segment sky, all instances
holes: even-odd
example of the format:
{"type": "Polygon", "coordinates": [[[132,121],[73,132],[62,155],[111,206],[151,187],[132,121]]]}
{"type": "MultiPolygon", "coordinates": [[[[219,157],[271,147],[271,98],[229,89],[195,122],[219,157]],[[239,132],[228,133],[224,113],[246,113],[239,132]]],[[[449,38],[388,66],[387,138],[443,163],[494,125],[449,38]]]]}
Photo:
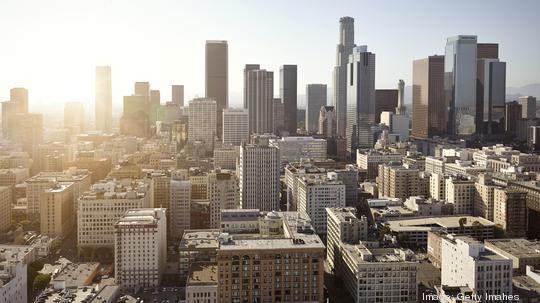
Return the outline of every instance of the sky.
{"type": "Polygon", "coordinates": [[[204,45],[206,40],[227,40],[229,47],[229,89],[231,106],[242,106],[243,66],[248,63],[260,63],[262,68],[275,71],[275,91],[278,92],[278,71],[281,64],[298,64],[298,94],[303,94],[307,83],[325,83],[331,86],[340,16],[355,17],[355,43],[368,45],[368,49],[376,54],[376,88],[395,88],[399,79],[404,79],[408,86],[412,80],[412,60],[443,53],[447,37],[459,34],[478,34],[478,42],[500,43],[500,59],[507,62],[507,86],[521,86],[540,82],[540,17],[540,0],[503,1],[499,0],[407,1],[400,0],[354,1],[276,0],[270,1],[248,0],[183,1],[179,0],[1,0],[0,5],[0,40],[2,45],[0,53],[0,101],[8,100],[10,87],[25,87],[29,89],[31,111],[62,109],[63,102],[72,101],[84,102],[87,111],[94,111],[95,65],[111,65],[112,71],[114,108],[121,108],[122,96],[132,94],[134,81],[149,81],[152,88],[161,90],[162,102],[170,100],[170,84],[184,84],[186,101],[196,96],[204,96],[204,45]]]}

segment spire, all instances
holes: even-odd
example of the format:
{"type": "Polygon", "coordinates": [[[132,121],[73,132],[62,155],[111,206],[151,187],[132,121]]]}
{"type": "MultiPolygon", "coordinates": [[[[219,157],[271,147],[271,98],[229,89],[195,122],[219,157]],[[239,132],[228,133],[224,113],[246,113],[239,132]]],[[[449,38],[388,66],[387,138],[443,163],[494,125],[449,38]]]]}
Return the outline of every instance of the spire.
{"type": "Polygon", "coordinates": [[[406,110],[405,108],[404,101],[404,90],[405,84],[404,80],[400,79],[398,83],[398,104],[395,111],[397,115],[404,115],[406,110]]]}

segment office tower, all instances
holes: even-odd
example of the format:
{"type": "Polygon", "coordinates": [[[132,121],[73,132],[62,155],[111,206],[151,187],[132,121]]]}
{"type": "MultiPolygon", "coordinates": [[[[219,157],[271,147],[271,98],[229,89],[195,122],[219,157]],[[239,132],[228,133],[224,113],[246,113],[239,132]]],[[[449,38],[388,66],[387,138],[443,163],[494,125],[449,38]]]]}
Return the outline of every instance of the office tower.
{"type": "Polygon", "coordinates": [[[280,150],[281,163],[288,163],[297,162],[302,159],[323,160],[327,159],[327,143],[325,139],[310,137],[288,137],[290,136],[277,139],[269,139],[270,146],[274,146],[280,150]]]}
{"type": "Polygon", "coordinates": [[[398,104],[395,110],[395,113],[398,115],[405,115],[406,111],[405,104],[405,90],[404,92],[405,87],[405,83],[401,78],[398,83],[398,104]]]}
{"type": "Polygon", "coordinates": [[[333,106],[322,106],[319,111],[318,126],[318,131],[317,133],[321,135],[325,138],[334,138],[337,133],[336,115],[335,110],[333,106]]]}
{"type": "Polygon", "coordinates": [[[228,212],[222,212],[222,218],[227,224],[222,231],[231,235],[224,234],[220,235],[216,258],[218,269],[231,274],[222,274],[218,275],[219,302],[316,302],[320,303],[324,302],[324,245],[310,225],[308,216],[300,212],[276,212],[262,213],[257,210],[232,210],[228,212]],[[226,226],[238,226],[239,228],[229,230],[226,226]],[[272,260],[265,261],[263,256],[271,256],[272,260]],[[264,278],[264,275],[270,276],[272,272],[272,278],[264,278]],[[244,221],[246,226],[242,228],[244,221]],[[296,271],[295,266],[300,267],[296,271]]]}
{"type": "Polygon", "coordinates": [[[274,106],[273,87],[273,72],[259,69],[259,65],[246,65],[244,72],[244,107],[248,109],[249,125],[250,134],[256,133],[261,134],[274,132],[273,116],[274,114],[273,104],[274,106]]]}
{"type": "Polygon", "coordinates": [[[17,107],[18,107],[16,103],[11,101],[4,101],[6,102],[2,102],[2,134],[4,138],[9,138],[11,134],[11,130],[9,129],[10,121],[17,112],[17,107]]]}
{"type": "Polygon", "coordinates": [[[84,131],[84,108],[83,103],[79,102],[66,102],[64,106],[64,128],[69,129],[71,135],[77,135],[83,131],[84,131]]]}
{"type": "Polygon", "coordinates": [[[478,44],[477,49],[477,99],[476,118],[477,132],[483,134],[500,134],[503,130],[500,120],[504,119],[506,91],[506,63],[498,60],[498,44],[478,44]]]}
{"type": "MultiPolygon", "coordinates": [[[[360,147],[372,148],[374,141],[371,128],[375,122],[375,54],[367,51],[367,46],[355,47],[350,57],[347,72],[347,92],[346,105],[347,103],[346,129],[347,151],[350,156],[354,158],[356,149],[360,147]]],[[[338,112],[338,133],[339,131],[339,114],[338,112]]]]}
{"type": "Polygon", "coordinates": [[[95,104],[95,117],[96,129],[105,132],[112,132],[112,87],[111,66],[96,66],[96,81],[95,104]]]}
{"type": "Polygon", "coordinates": [[[526,236],[527,226],[527,192],[523,190],[510,188],[495,188],[494,193],[494,218],[493,222],[499,226],[504,231],[505,237],[514,238],[521,238],[526,236]]]}
{"type": "Polygon", "coordinates": [[[351,17],[340,17],[339,42],[336,48],[336,64],[333,73],[333,87],[334,91],[333,98],[334,106],[337,116],[337,135],[341,137],[345,137],[346,133],[347,103],[347,98],[348,94],[347,89],[347,73],[349,61],[349,57],[352,53],[355,46],[354,41],[354,19],[351,17]]]}
{"type": "Polygon", "coordinates": [[[90,190],[81,194],[78,199],[77,224],[77,242],[78,250],[80,255],[92,255],[92,251],[99,249],[112,249],[114,246],[114,225],[129,209],[151,208],[152,201],[149,184],[143,181],[126,179],[122,181],[110,180],[103,180],[93,184],[90,190]]]}
{"type": "Polygon", "coordinates": [[[519,102],[515,101],[513,101],[505,104],[505,131],[509,134],[514,135],[516,132],[516,126],[518,119],[522,119],[522,106],[519,102]]]}
{"type": "Polygon", "coordinates": [[[12,188],[8,186],[0,186],[0,233],[6,232],[11,226],[11,211],[13,198],[12,197],[12,188]]]}
{"type": "Polygon", "coordinates": [[[131,290],[137,290],[143,288],[160,286],[162,277],[164,273],[166,265],[167,243],[166,237],[167,233],[166,209],[162,208],[144,208],[142,209],[135,209],[127,211],[114,225],[115,278],[115,282],[123,288],[131,290]]]}
{"type": "Polygon", "coordinates": [[[172,96],[172,103],[177,105],[180,106],[184,106],[184,85],[173,85],[171,86],[172,96]]]}
{"type": "Polygon", "coordinates": [[[23,113],[16,113],[8,122],[9,137],[14,142],[21,145],[23,151],[24,151],[35,157],[36,147],[43,142],[43,117],[41,114],[23,113]]]}
{"type": "Polygon", "coordinates": [[[74,218],[75,216],[73,189],[73,182],[57,182],[41,193],[40,202],[40,233],[52,237],[65,237],[73,233],[75,222],[74,218]]]}
{"type": "Polygon", "coordinates": [[[444,78],[444,56],[439,56],[435,55],[426,58],[413,61],[413,66],[412,111],[412,131],[411,135],[416,138],[429,138],[438,135],[442,135],[447,133],[447,120],[448,112],[445,103],[444,78]]]}
{"type": "Polygon", "coordinates": [[[240,146],[228,145],[217,146],[214,150],[214,168],[217,169],[236,170],[237,160],[239,157],[240,146]]]}
{"type": "Polygon", "coordinates": [[[280,97],[284,105],[284,130],[288,132],[289,135],[294,135],[297,131],[297,65],[282,65],[280,68],[280,97]]]}
{"type": "Polygon", "coordinates": [[[306,213],[310,217],[312,225],[318,234],[326,234],[327,230],[327,217],[326,208],[340,207],[344,207],[346,198],[345,193],[345,186],[342,182],[338,180],[335,174],[308,174],[298,177],[298,188],[296,194],[297,210],[306,213]]]}
{"type": "Polygon", "coordinates": [[[476,120],[476,92],[477,70],[477,36],[470,36],[461,35],[448,38],[445,50],[445,62],[444,66],[445,76],[444,80],[446,104],[449,110],[448,132],[453,135],[458,136],[468,136],[473,135],[476,131],[475,118],[476,120]]]}
{"type": "Polygon", "coordinates": [[[208,173],[207,184],[207,192],[209,203],[210,228],[217,229],[221,227],[220,223],[221,221],[221,211],[227,209],[235,209],[239,208],[239,203],[238,180],[233,172],[216,170],[208,173]]]}
{"type": "Polygon", "coordinates": [[[15,102],[17,106],[17,113],[27,113],[29,112],[28,108],[28,90],[24,88],[13,88],[11,89],[10,90],[10,101],[15,102]]]}
{"type": "Polygon", "coordinates": [[[248,110],[244,109],[224,109],[222,114],[223,116],[223,129],[222,140],[223,144],[229,144],[237,146],[241,145],[242,142],[247,143],[249,142],[249,121],[248,110]]]}
{"type": "Polygon", "coordinates": [[[280,152],[277,147],[260,144],[259,145],[251,144],[246,145],[242,145],[240,150],[239,165],[240,206],[244,209],[250,209],[257,208],[264,211],[279,210],[280,180],[279,182],[281,165],[280,156],[280,152]]]}
{"type": "Polygon", "coordinates": [[[207,40],[205,50],[205,94],[206,98],[210,98],[216,101],[216,127],[217,131],[215,135],[222,136],[222,111],[228,107],[228,46],[227,41],[207,40]]]}
{"type": "Polygon", "coordinates": [[[170,236],[171,239],[180,239],[182,236],[184,231],[190,228],[190,216],[191,194],[192,183],[188,180],[184,180],[174,173],[170,180],[170,217],[171,221],[169,230],[173,233],[170,236]]]}
{"type": "Polygon", "coordinates": [[[382,112],[394,112],[398,104],[398,99],[399,91],[395,89],[375,89],[375,123],[380,123],[380,117],[382,112]]]}
{"type": "MultiPolygon", "coordinates": [[[[484,244],[467,236],[446,235],[441,241],[441,285],[461,287],[465,286],[474,291],[475,294],[484,296],[489,295],[512,295],[512,260],[496,253],[486,248],[484,244]]],[[[508,301],[504,299],[500,301],[508,301]]]]}
{"type": "Polygon", "coordinates": [[[283,133],[284,129],[284,104],[282,103],[280,98],[274,98],[273,105],[273,125],[274,131],[272,132],[276,135],[280,135],[283,133]]]}
{"type": "Polygon", "coordinates": [[[150,98],[151,92],[150,87],[150,83],[148,82],[135,82],[134,85],[134,95],[139,96],[145,96],[149,98],[150,98]]]}
{"type": "Polygon", "coordinates": [[[317,133],[319,126],[319,114],[322,106],[326,106],[327,102],[327,88],[326,84],[308,84],[306,87],[306,116],[305,114],[306,125],[305,126],[307,133],[317,133]]]}
{"type": "Polygon", "coordinates": [[[210,152],[213,149],[214,139],[216,135],[216,116],[217,112],[216,107],[216,102],[214,99],[204,98],[196,98],[189,102],[188,139],[191,142],[199,141],[203,142],[206,147],[210,152]]]}
{"type": "Polygon", "coordinates": [[[522,113],[520,118],[527,119],[531,119],[536,118],[536,108],[537,110],[536,98],[532,96],[520,96],[517,101],[521,105],[522,113]]]}
{"type": "Polygon", "coordinates": [[[153,105],[160,105],[161,99],[160,95],[160,91],[158,90],[150,90],[150,103],[153,105]]]}
{"type": "Polygon", "coordinates": [[[368,239],[368,222],[365,216],[358,218],[356,215],[357,210],[353,207],[341,207],[337,208],[326,208],[327,216],[327,257],[326,259],[331,270],[336,270],[340,259],[340,246],[342,243],[355,244],[368,239]]]}
{"type": "MultiPolygon", "coordinates": [[[[124,135],[142,137],[146,137],[150,136],[150,124],[151,108],[148,95],[142,95],[138,95],[124,96],[123,103],[123,114],[120,123],[120,133],[124,135]]],[[[139,85],[140,86],[135,92],[144,93],[145,89],[145,85],[139,85]]],[[[143,82],[141,83],[145,84],[148,82],[143,82]]]]}

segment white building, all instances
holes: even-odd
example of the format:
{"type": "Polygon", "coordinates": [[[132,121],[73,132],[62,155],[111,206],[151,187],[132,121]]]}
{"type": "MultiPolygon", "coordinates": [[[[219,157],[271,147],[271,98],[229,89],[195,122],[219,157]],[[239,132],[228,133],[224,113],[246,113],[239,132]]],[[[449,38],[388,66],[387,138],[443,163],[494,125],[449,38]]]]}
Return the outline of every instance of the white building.
{"type": "Polygon", "coordinates": [[[85,248],[96,248],[103,247],[112,248],[114,244],[114,224],[124,215],[127,210],[150,207],[152,203],[149,192],[149,184],[141,181],[132,181],[127,179],[120,181],[102,181],[97,183],[92,186],[92,190],[84,193],[79,197],[78,202],[77,224],[78,244],[79,251],[85,248]]]}
{"type": "Polygon", "coordinates": [[[239,200],[238,181],[234,173],[216,170],[208,174],[207,194],[208,196],[210,212],[210,228],[216,229],[220,227],[221,210],[228,209],[235,209],[239,207],[239,200]]]}
{"type": "Polygon", "coordinates": [[[271,146],[250,144],[241,146],[239,162],[239,176],[240,202],[241,208],[248,209],[259,209],[263,211],[279,210],[280,178],[280,170],[281,166],[280,157],[280,151],[277,147],[271,146]]]}
{"type": "Polygon", "coordinates": [[[27,267],[36,257],[34,248],[30,246],[4,245],[0,245],[0,302],[13,303],[27,303],[27,267]]]}
{"type": "Polygon", "coordinates": [[[341,243],[355,244],[362,240],[363,241],[368,239],[368,222],[365,216],[358,218],[356,215],[356,209],[353,207],[345,207],[341,208],[327,208],[327,257],[326,259],[331,269],[334,270],[336,265],[341,257],[339,253],[341,243]]]}
{"type": "Polygon", "coordinates": [[[445,192],[446,200],[450,203],[454,204],[454,214],[466,214],[473,215],[476,189],[474,180],[469,179],[461,177],[448,177],[445,182],[445,192]]]}
{"type": "Polygon", "coordinates": [[[166,235],[167,227],[165,209],[161,208],[145,208],[127,211],[118,221],[115,225],[114,248],[115,246],[115,282],[124,288],[135,290],[144,287],[155,287],[160,285],[163,272],[165,268],[166,260],[166,235]]]}
{"type": "Polygon", "coordinates": [[[271,139],[269,144],[280,149],[281,162],[286,163],[295,162],[299,161],[303,158],[307,159],[322,160],[327,158],[327,143],[325,139],[321,139],[310,137],[284,137],[280,139],[271,139]]]}
{"type": "Polygon", "coordinates": [[[336,176],[330,177],[325,174],[312,174],[298,177],[297,202],[297,211],[306,213],[310,218],[315,231],[320,234],[326,234],[327,230],[327,215],[326,208],[340,207],[344,207],[346,199],[345,186],[342,181],[338,181],[336,176]]]}
{"type": "MultiPolygon", "coordinates": [[[[512,260],[497,254],[486,248],[483,243],[466,236],[456,236],[448,235],[442,239],[441,246],[441,284],[448,286],[467,286],[475,293],[482,296],[485,300],[485,295],[512,295],[512,260]]],[[[502,302],[507,302],[507,300],[498,299],[502,302]]]]}
{"type": "Polygon", "coordinates": [[[249,142],[249,123],[248,110],[244,109],[223,109],[223,130],[222,139],[223,144],[239,146],[242,142],[247,143],[249,142]]]}
{"type": "Polygon", "coordinates": [[[197,98],[189,102],[188,137],[188,141],[192,142],[197,141],[202,141],[209,151],[213,149],[214,139],[216,136],[216,119],[217,107],[215,99],[205,98],[197,98]]]}
{"type": "Polygon", "coordinates": [[[429,189],[431,197],[438,200],[442,200],[446,199],[445,194],[446,188],[445,190],[446,182],[445,177],[443,174],[435,173],[431,173],[430,176],[430,187],[429,189]]]}
{"type": "Polygon", "coordinates": [[[410,118],[403,114],[399,115],[392,112],[386,111],[381,112],[380,121],[389,127],[391,133],[399,136],[399,141],[403,142],[408,141],[409,137],[409,130],[410,118]]]}

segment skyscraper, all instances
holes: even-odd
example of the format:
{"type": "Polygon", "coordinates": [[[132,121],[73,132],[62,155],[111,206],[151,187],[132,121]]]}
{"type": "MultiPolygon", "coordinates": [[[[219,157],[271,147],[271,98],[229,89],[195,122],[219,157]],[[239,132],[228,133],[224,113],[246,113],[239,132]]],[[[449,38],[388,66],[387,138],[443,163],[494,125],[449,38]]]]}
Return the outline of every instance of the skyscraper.
{"type": "Polygon", "coordinates": [[[382,112],[394,112],[398,104],[398,98],[399,92],[395,89],[375,89],[375,123],[380,123],[380,117],[382,112]]]}
{"type": "Polygon", "coordinates": [[[537,106],[536,102],[536,98],[532,96],[522,96],[518,98],[518,102],[521,106],[522,111],[521,118],[525,119],[529,119],[536,118],[536,110],[537,106]]]}
{"type": "Polygon", "coordinates": [[[347,99],[347,66],[349,62],[349,57],[352,53],[353,49],[356,45],[354,43],[354,19],[351,17],[340,17],[339,42],[336,48],[336,63],[333,74],[333,85],[334,93],[333,97],[334,107],[337,114],[337,132],[338,136],[344,137],[346,132],[346,121],[347,99]]]}
{"type": "Polygon", "coordinates": [[[96,85],[95,108],[95,117],[96,129],[105,132],[112,132],[112,91],[111,70],[111,66],[96,66],[96,85]]]}
{"type": "Polygon", "coordinates": [[[475,118],[476,120],[476,92],[477,70],[477,36],[460,35],[448,38],[445,50],[445,78],[444,82],[445,86],[445,97],[449,112],[448,130],[450,134],[458,136],[468,136],[473,135],[476,131],[475,118]]]}
{"type": "Polygon", "coordinates": [[[223,127],[222,142],[225,144],[229,144],[239,146],[242,142],[247,143],[249,142],[249,124],[248,111],[244,109],[225,109],[223,112],[223,127]]]}
{"type": "Polygon", "coordinates": [[[318,131],[319,121],[319,114],[322,107],[327,105],[327,88],[326,84],[308,84],[306,87],[306,113],[305,117],[306,123],[305,128],[308,133],[313,133],[318,131]]]}
{"type": "Polygon", "coordinates": [[[413,61],[413,78],[412,101],[413,105],[412,116],[412,136],[416,138],[428,138],[437,135],[445,134],[447,129],[447,108],[445,104],[444,85],[444,56],[439,56],[435,55],[426,58],[413,61]]]}
{"type": "Polygon", "coordinates": [[[24,88],[12,88],[10,91],[10,101],[15,102],[17,105],[17,112],[20,113],[28,113],[28,90],[24,88]]]}
{"type": "Polygon", "coordinates": [[[248,110],[250,134],[255,133],[263,134],[266,133],[272,133],[274,129],[273,118],[273,105],[274,101],[273,94],[273,72],[262,69],[258,69],[260,65],[246,65],[244,72],[245,77],[244,81],[245,85],[244,90],[244,99],[245,105],[248,110]]]}
{"type": "MultiPolygon", "coordinates": [[[[369,148],[373,147],[373,135],[370,130],[375,121],[375,54],[367,51],[367,46],[355,47],[350,57],[347,73],[349,78],[347,80],[347,105],[346,130],[347,150],[350,155],[354,157],[355,151],[358,147],[365,147],[369,148]]],[[[339,123],[339,115],[338,117],[338,125],[339,123]]]]}
{"type": "Polygon", "coordinates": [[[205,50],[205,97],[214,99],[216,102],[217,132],[218,136],[221,136],[222,120],[222,111],[228,107],[228,46],[227,41],[215,40],[207,40],[205,50]]]}
{"type": "Polygon", "coordinates": [[[83,103],[79,102],[66,102],[64,106],[64,128],[69,129],[71,135],[76,135],[84,131],[84,108],[83,103]]]}
{"type": "Polygon", "coordinates": [[[150,98],[150,83],[148,82],[135,82],[134,87],[134,95],[141,96],[146,96],[150,98]]]}
{"type": "Polygon", "coordinates": [[[284,105],[284,129],[291,135],[296,134],[297,130],[297,65],[282,65],[280,68],[280,96],[282,101],[284,105]]]}
{"type": "Polygon", "coordinates": [[[336,135],[336,117],[335,112],[333,106],[322,106],[319,111],[318,128],[318,134],[322,135],[325,138],[334,138],[336,135]]]}
{"type": "Polygon", "coordinates": [[[171,90],[172,88],[172,103],[176,104],[180,106],[184,106],[184,86],[182,85],[172,85],[171,90]]]}
{"type": "Polygon", "coordinates": [[[132,95],[130,96],[124,96],[123,103],[123,114],[120,121],[120,134],[129,135],[141,137],[146,137],[150,135],[150,104],[148,95],[132,95]]]}
{"type": "Polygon", "coordinates": [[[280,176],[280,152],[278,148],[274,146],[269,146],[261,143],[257,145],[255,144],[242,145],[240,150],[239,165],[240,206],[244,209],[259,209],[263,211],[279,210],[280,176]]]}
{"type": "Polygon", "coordinates": [[[188,139],[190,142],[197,141],[202,141],[208,149],[209,151],[213,150],[214,139],[216,135],[216,115],[217,111],[216,109],[217,105],[215,100],[211,98],[197,98],[189,102],[189,117],[188,121],[189,125],[188,130],[188,139]]]}
{"type": "Polygon", "coordinates": [[[283,134],[284,126],[284,104],[282,103],[280,98],[274,98],[273,105],[273,124],[274,134],[279,135],[283,134]]]}

